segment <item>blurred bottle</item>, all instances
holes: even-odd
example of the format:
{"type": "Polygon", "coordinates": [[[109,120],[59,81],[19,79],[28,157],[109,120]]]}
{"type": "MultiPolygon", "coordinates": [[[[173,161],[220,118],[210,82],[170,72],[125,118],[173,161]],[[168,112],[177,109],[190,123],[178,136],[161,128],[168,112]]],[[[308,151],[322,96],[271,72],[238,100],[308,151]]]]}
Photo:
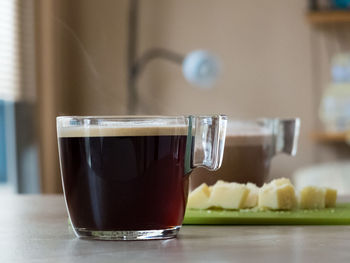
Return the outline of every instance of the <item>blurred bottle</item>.
{"type": "Polygon", "coordinates": [[[338,132],[346,131],[350,130],[350,53],[343,53],[333,56],[331,68],[332,81],[328,88],[324,92],[321,101],[319,115],[320,113],[320,118],[324,125],[327,131],[338,132]]]}

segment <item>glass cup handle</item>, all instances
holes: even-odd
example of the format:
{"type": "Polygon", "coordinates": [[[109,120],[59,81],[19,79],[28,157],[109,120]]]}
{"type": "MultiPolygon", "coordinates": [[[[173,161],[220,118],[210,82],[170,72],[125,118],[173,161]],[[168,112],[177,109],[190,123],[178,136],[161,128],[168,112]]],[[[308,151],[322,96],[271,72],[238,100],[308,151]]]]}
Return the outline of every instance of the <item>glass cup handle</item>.
{"type": "Polygon", "coordinates": [[[276,139],[276,147],[275,149],[276,153],[285,153],[293,156],[296,154],[300,127],[300,120],[301,119],[298,118],[294,119],[276,119],[275,121],[276,139]]]}
{"type": "Polygon", "coordinates": [[[210,170],[214,171],[220,168],[222,162],[225,142],[227,121],[227,116],[223,115],[215,115],[213,116],[191,116],[190,120],[194,137],[193,138],[191,167],[193,168],[198,167],[204,167],[210,170]]]}

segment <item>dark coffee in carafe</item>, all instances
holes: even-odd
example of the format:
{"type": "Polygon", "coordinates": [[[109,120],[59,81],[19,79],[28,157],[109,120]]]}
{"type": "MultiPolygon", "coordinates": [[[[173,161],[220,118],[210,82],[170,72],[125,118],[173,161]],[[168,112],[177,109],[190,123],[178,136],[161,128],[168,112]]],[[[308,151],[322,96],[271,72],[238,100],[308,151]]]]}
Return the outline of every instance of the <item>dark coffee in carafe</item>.
{"type": "Polygon", "coordinates": [[[224,154],[222,165],[220,170],[214,172],[199,168],[194,171],[191,176],[191,189],[195,188],[204,182],[210,185],[215,184],[216,181],[221,180],[232,182],[244,183],[251,182],[261,186],[268,176],[270,165],[270,160],[273,155],[274,146],[273,141],[273,135],[268,133],[261,132],[247,133],[227,133],[224,154]]]}

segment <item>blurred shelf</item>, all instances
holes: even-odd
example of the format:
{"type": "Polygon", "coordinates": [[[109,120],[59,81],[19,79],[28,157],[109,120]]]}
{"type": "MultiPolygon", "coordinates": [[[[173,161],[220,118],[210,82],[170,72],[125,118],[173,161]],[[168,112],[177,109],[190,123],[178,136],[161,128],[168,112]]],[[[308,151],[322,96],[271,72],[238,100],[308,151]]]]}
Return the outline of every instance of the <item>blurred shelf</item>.
{"type": "Polygon", "coordinates": [[[306,17],[307,17],[307,19],[311,24],[318,25],[332,24],[339,23],[350,23],[350,10],[348,11],[341,11],[335,10],[337,11],[313,11],[308,13],[306,17]]]}
{"type": "Polygon", "coordinates": [[[348,132],[314,132],[311,134],[311,138],[316,142],[326,143],[329,142],[341,142],[346,143],[349,141],[350,133],[348,132]]]}

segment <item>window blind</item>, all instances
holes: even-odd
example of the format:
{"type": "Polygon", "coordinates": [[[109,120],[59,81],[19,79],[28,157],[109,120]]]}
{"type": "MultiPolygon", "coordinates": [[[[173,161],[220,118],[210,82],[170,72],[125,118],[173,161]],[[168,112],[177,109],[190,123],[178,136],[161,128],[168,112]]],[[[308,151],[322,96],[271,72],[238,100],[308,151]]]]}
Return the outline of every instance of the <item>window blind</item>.
{"type": "Polygon", "coordinates": [[[20,95],[20,83],[19,60],[19,23],[17,0],[1,0],[0,3],[0,99],[14,101],[19,99],[20,95]]]}

